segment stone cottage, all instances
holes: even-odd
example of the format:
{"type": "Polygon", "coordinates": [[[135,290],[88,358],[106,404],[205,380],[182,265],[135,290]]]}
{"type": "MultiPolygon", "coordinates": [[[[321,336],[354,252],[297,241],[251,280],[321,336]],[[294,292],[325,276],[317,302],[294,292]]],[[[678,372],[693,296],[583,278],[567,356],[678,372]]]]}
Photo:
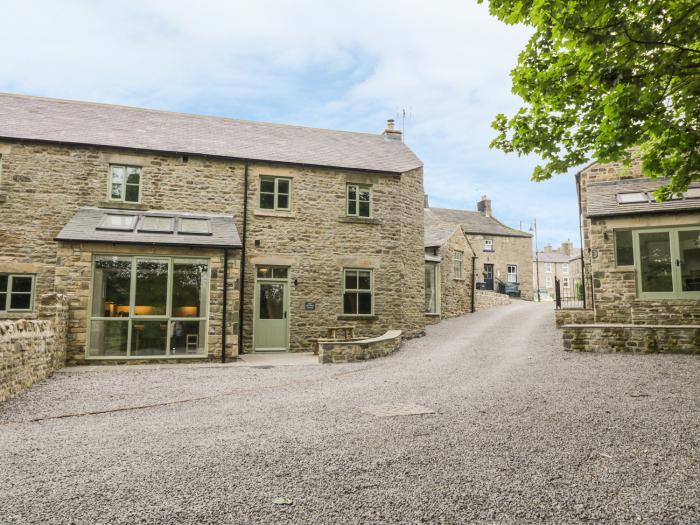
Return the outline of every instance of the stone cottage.
{"type": "Polygon", "coordinates": [[[1,94],[0,107],[0,320],[38,320],[51,315],[50,297],[67,296],[66,361],[70,363],[210,359],[223,359],[247,352],[310,350],[311,339],[324,336],[330,326],[352,325],[359,336],[376,336],[392,328],[409,338],[424,332],[423,170],[421,161],[403,142],[391,120],[382,134],[354,133],[54,99],[1,94]]]}
{"type": "Polygon", "coordinates": [[[559,279],[561,294],[566,297],[576,297],[578,288],[582,287],[582,265],[581,250],[573,247],[573,243],[568,240],[555,249],[549,244],[544,246],[543,251],[537,252],[533,258],[533,278],[534,300],[550,301],[555,299],[555,281],[559,279]]]}
{"type": "Polygon", "coordinates": [[[557,310],[557,323],[563,325],[564,345],[569,350],[700,353],[700,185],[695,184],[684,194],[666,202],[655,202],[652,192],[666,182],[643,177],[638,160],[626,169],[619,163],[601,164],[595,163],[582,170],[576,177],[583,232],[585,274],[592,276],[593,293],[592,301],[587,301],[588,310],[557,310]]]}
{"type": "MultiPolygon", "coordinates": [[[[425,311],[428,322],[435,323],[442,319],[459,316],[469,312],[473,312],[476,308],[474,290],[474,268],[475,254],[460,226],[452,223],[438,224],[425,222],[425,311]]],[[[426,208],[425,215],[429,213],[426,208]]]]}
{"type": "Polygon", "coordinates": [[[515,285],[524,299],[532,299],[533,295],[532,277],[533,273],[532,260],[532,234],[508,227],[493,216],[490,199],[485,196],[477,204],[477,211],[426,207],[424,213],[425,227],[451,224],[459,226],[473,249],[476,257],[474,263],[476,287],[482,290],[503,291],[506,284],[515,285]]]}

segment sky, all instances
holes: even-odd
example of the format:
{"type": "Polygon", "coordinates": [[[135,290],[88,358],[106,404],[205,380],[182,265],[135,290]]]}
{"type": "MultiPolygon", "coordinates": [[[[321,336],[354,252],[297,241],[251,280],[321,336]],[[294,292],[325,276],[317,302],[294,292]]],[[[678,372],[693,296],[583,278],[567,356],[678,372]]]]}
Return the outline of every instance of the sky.
{"type": "Polygon", "coordinates": [[[547,242],[557,245],[568,238],[579,244],[577,202],[573,172],[543,183],[529,180],[538,158],[508,155],[488,147],[495,133],[490,124],[497,113],[513,114],[522,101],[512,94],[509,73],[529,36],[528,28],[503,25],[474,0],[244,0],[161,0],[82,1],[0,0],[2,15],[0,91],[125,105],[379,134],[391,117],[404,129],[405,141],[425,163],[425,187],[432,206],[474,210],[481,195],[491,197],[494,215],[507,225],[527,230],[537,218],[539,249],[547,242]]]}

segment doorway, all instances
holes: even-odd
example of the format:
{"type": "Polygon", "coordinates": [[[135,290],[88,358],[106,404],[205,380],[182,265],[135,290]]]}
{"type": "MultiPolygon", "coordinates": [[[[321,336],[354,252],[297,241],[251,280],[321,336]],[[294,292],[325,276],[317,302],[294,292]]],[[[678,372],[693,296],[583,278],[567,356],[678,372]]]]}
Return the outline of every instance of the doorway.
{"type": "Polygon", "coordinates": [[[484,265],[484,288],[487,290],[494,290],[494,265],[486,263],[484,265]]]}
{"type": "Polygon", "coordinates": [[[284,267],[277,267],[265,266],[256,268],[254,323],[254,352],[280,352],[288,350],[288,269],[284,267]]]}

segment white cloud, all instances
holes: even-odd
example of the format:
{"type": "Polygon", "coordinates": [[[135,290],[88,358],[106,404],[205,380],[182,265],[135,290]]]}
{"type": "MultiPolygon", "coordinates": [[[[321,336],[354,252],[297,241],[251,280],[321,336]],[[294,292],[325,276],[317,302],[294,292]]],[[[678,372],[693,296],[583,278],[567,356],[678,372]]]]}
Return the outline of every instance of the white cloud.
{"type": "Polygon", "coordinates": [[[491,195],[497,215],[513,226],[537,215],[543,237],[555,243],[567,237],[578,238],[575,193],[572,177],[549,183],[536,184],[528,182],[534,159],[521,159],[487,149],[494,132],[489,124],[497,112],[511,113],[520,103],[510,92],[509,72],[528,36],[527,29],[503,25],[489,15],[485,6],[461,0],[420,1],[224,0],[195,3],[183,0],[119,1],[8,2],[2,9],[4,22],[0,38],[0,48],[6,50],[0,72],[0,90],[59,97],[83,99],[374,132],[379,131],[387,117],[398,117],[402,108],[408,108],[407,141],[426,162],[426,186],[435,205],[473,208],[480,194],[491,195]]]}

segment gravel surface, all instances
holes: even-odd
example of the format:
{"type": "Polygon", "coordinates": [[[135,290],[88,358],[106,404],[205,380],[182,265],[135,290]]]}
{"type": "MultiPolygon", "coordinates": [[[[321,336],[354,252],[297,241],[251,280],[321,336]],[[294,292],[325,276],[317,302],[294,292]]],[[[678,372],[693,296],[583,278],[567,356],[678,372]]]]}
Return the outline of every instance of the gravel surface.
{"type": "Polygon", "coordinates": [[[189,368],[146,370],[124,368],[76,374],[59,374],[0,407],[0,522],[4,524],[59,523],[91,524],[140,523],[573,523],[700,523],[700,358],[691,356],[570,354],[562,351],[551,306],[519,302],[430,326],[427,337],[411,341],[391,357],[361,364],[263,368],[189,368]],[[368,407],[394,404],[420,405],[436,412],[432,414],[377,418],[368,407]]]}

